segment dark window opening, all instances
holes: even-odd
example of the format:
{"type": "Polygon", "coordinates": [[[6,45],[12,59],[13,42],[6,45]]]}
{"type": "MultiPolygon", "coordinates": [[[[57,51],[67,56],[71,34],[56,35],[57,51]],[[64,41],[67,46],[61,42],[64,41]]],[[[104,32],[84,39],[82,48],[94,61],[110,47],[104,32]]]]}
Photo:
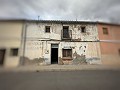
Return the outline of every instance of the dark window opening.
{"type": "Polygon", "coordinates": [[[3,65],[4,61],[5,55],[6,50],[4,49],[0,49],[0,65],[3,65]]]}
{"type": "Polygon", "coordinates": [[[108,35],[109,33],[108,32],[108,28],[103,28],[103,34],[108,35]]]}
{"type": "Polygon", "coordinates": [[[72,58],[72,49],[63,49],[63,57],[68,57],[72,58]]]}
{"type": "Polygon", "coordinates": [[[10,51],[10,56],[18,56],[18,48],[12,48],[10,51]]]}
{"type": "Polygon", "coordinates": [[[69,26],[63,26],[63,38],[70,38],[69,31],[69,26]]]}
{"type": "Polygon", "coordinates": [[[86,27],[84,26],[81,27],[81,32],[84,33],[86,33],[86,27]]]}
{"type": "Polygon", "coordinates": [[[120,48],[118,51],[118,52],[120,56],[120,48]]]}
{"type": "Polygon", "coordinates": [[[45,31],[46,33],[50,33],[50,26],[45,26],[45,31]]]}

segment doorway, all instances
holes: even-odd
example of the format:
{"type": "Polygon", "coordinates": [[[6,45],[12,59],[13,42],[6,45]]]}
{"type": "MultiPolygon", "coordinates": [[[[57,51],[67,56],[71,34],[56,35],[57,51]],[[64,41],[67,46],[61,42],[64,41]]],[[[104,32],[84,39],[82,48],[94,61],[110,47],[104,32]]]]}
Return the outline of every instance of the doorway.
{"type": "Polygon", "coordinates": [[[58,44],[52,44],[51,47],[51,64],[58,64],[58,44]]]}
{"type": "Polygon", "coordinates": [[[6,50],[4,49],[0,49],[0,65],[3,65],[4,61],[5,53],[6,50]]]}

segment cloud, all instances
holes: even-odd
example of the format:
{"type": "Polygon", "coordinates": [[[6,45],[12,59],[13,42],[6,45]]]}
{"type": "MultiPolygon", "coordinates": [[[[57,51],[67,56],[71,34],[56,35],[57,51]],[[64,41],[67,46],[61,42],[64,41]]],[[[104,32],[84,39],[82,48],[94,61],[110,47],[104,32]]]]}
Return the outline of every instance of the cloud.
{"type": "Polygon", "coordinates": [[[37,19],[38,16],[40,16],[40,19],[53,19],[58,20],[56,19],[73,20],[93,20],[99,20],[111,22],[120,23],[120,0],[0,0],[0,18],[16,18],[33,19],[37,19]]]}

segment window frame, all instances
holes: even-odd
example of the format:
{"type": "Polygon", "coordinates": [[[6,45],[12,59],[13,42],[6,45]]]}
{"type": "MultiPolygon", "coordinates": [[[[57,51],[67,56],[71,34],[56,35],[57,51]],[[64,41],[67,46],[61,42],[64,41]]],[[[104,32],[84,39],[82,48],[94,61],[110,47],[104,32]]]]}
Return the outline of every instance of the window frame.
{"type": "Polygon", "coordinates": [[[103,32],[104,35],[109,35],[109,33],[108,28],[104,27],[102,28],[103,32]]]}
{"type": "Polygon", "coordinates": [[[81,33],[86,33],[86,26],[81,26],[81,33]],[[83,30],[83,28],[84,28],[84,29],[83,30]]]}
{"type": "Polygon", "coordinates": [[[69,26],[63,26],[63,33],[62,31],[63,36],[62,34],[63,38],[68,38],[69,40],[70,36],[69,32],[70,32],[69,30],[69,26]]]}
{"type": "Polygon", "coordinates": [[[10,56],[16,57],[17,55],[18,57],[18,53],[19,49],[17,48],[11,48],[10,51],[10,56]]]}
{"type": "Polygon", "coordinates": [[[62,49],[62,57],[65,58],[72,58],[72,49],[62,49]]]}
{"type": "Polygon", "coordinates": [[[118,49],[118,54],[120,57],[120,49],[118,49]]]}
{"type": "Polygon", "coordinates": [[[50,27],[52,26],[45,26],[45,33],[50,33],[50,27]]]}

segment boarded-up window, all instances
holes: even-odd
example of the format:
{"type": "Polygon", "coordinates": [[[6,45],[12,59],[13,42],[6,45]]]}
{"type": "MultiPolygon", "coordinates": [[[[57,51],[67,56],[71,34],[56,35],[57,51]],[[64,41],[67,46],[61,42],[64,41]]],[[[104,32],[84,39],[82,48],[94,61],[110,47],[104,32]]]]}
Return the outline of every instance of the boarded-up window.
{"type": "Polygon", "coordinates": [[[45,26],[45,31],[46,33],[50,33],[50,26],[45,26]]]}
{"type": "Polygon", "coordinates": [[[108,35],[109,33],[108,32],[108,28],[103,28],[103,34],[108,35]]]}
{"type": "Polygon", "coordinates": [[[10,56],[18,56],[18,48],[12,48],[10,51],[10,56]]]}
{"type": "Polygon", "coordinates": [[[72,49],[63,49],[63,57],[72,57],[72,49]]]}

